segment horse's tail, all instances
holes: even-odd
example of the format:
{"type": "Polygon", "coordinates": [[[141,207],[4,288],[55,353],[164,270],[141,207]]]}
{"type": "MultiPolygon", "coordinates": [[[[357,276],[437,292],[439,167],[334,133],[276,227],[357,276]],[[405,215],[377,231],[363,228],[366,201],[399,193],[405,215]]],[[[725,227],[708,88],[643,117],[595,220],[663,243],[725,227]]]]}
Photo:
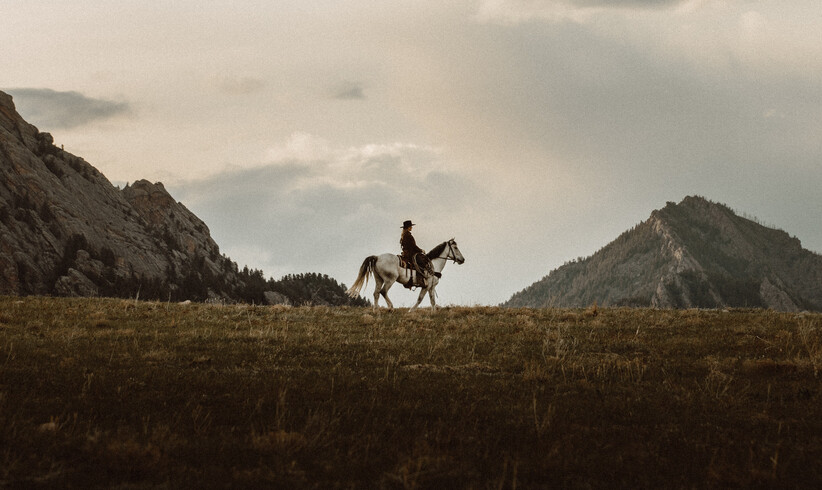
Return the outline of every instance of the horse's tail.
{"type": "Polygon", "coordinates": [[[369,274],[374,272],[375,264],[376,266],[377,256],[370,256],[365,259],[360,268],[358,276],[353,284],[346,292],[350,297],[355,298],[359,295],[360,291],[365,284],[367,284],[369,274]]]}

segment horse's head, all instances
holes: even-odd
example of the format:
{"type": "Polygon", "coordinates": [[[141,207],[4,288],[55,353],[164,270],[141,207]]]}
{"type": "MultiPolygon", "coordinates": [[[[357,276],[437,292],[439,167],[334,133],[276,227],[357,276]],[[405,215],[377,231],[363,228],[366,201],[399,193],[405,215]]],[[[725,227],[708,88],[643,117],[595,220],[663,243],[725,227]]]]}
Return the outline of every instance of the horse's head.
{"type": "Polygon", "coordinates": [[[458,247],[454,237],[447,242],[449,247],[449,253],[447,258],[454,260],[458,264],[464,264],[465,260],[458,247]]]}

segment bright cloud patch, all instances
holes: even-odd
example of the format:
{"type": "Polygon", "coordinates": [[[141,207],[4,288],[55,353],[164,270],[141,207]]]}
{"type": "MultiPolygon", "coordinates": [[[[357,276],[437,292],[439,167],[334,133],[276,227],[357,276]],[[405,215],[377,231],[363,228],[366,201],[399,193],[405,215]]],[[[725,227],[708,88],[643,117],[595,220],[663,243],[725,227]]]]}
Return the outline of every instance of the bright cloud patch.
{"type": "Polygon", "coordinates": [[[449,238],[454,226],[447,217],[464,214],[467,206],[481,195],[472,182],[450,169],[437,149],[408,143],[371,144],[354,147],[336,147],[327,140],[305,133],[294,133],[288,140],[270,149],[267,164],[255,168],[230,171],[203,180],[185,183],[172,190],[173,194],[209,224],[214,237],[231,257],[241,263],[254,264],[272,277],[295,272],[322,271],[344,279],[365,255],[385,252],[397,247],[399,228],[403,220],[412,218],[426,225],[419,237],[424,241],[426,232],[448,229],[429,241],[449,238]],[[254,250],[266,250],[265,254],[253,254],[254,250]]]}
{"type": "Polygon", "coordinates": [[[482,0],[477,16],[480,21],[491,22],[517,23],[535,20],[560,21],[567,20],[578,22],[584,22],[594,15],[613,10],[624,9],[636,10],[645,9],[657,9],[692,4],[693,0],[688,1],[684,0],[482,0]]]}

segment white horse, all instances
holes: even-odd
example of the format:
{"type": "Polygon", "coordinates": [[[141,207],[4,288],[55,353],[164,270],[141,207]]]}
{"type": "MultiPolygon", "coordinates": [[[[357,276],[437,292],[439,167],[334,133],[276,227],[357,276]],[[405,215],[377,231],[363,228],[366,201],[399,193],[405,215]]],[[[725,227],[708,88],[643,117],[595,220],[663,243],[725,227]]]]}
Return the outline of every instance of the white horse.
{"type": "MultiPolygon", "coordinates": [[[[363,285],[367,283],[369,274],[373,274],[376,284],[373,309],[377,310],[380,293],[384,297],[389,309],[393,309],[393,305],[387,295],[388,291],[395,282],[405,285],[416,278],[417,274],[401,266],[399,257],[395,254],[387,253],[378,256],[374,255],[366,258],[360,268],[358,276],[353,285],[347,290],[347,294],[352,297],[357,297],[363,285]]],[[[458,247],[456,242],[453,238],[435,247],[426,254],[431,261],[436,274],[426,278],[426,287],[421,288],[418,299],[411,309],[417,308],[422,301],[426,293],[429,295],[432,309],[436,309],[435,290],[442,272],[448,260],[452,260],[458,264],[463,264],[465,260],[458,247]]]]}

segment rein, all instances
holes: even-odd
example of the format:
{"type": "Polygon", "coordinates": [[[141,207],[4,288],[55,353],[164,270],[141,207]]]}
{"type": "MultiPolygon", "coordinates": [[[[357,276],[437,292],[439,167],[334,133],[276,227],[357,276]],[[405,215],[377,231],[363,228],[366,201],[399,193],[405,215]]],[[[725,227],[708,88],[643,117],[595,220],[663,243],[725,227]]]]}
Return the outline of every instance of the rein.
{"type": "Polygon", "coordinates": [[[445,257],[439,256],[435,258],[440,258],[445,260],[446,262],[449,260],[453,260],[451,261],[457,262],[451,243],[450,239],[449,241],[445,242],[448,247],[448,252],[445,257]]]}

